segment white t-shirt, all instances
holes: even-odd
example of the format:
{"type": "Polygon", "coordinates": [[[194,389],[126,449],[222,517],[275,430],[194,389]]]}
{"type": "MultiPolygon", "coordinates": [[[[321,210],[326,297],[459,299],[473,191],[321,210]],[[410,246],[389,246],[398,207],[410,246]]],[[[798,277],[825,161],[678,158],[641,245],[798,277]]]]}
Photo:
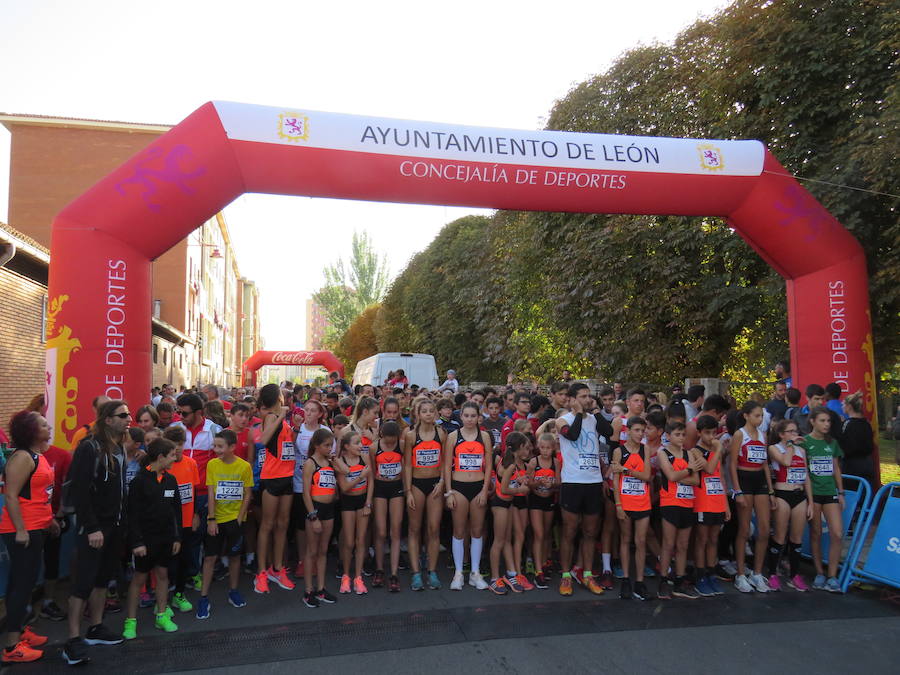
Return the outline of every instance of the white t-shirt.
{"type": "Polygon", "coordinates": [[[295,466],[293,480],[293,493],[303,494],[303,467],[308,457],[309,444],[312,437],[316,430],[320,428],[325,428],[320,425],[310,431],[304,423],[300,425],[295,441],[295,466]]]}
{"type": "MultiPolygon", "coordinates": [[[[561,483],[581,483],[591,484],[603,482],[600,460],[600,442],[606,443],[606,439],[598,435],[596,426],[597,422],[593,415],[582,416],[582,425],[579,437],[576,441],[570,441],[561,434],[559,438],[561,452],[563,461],[562,465],[561,478],[561,483]]],[[[570,412],[561,417],[570,427],[575,421],[575,414],[570,412]]]]}

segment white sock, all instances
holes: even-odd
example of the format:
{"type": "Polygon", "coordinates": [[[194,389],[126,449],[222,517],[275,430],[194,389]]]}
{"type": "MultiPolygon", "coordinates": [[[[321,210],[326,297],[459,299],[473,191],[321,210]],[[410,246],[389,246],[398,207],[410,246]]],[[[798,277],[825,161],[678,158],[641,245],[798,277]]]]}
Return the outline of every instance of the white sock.
{"type": "Polygon", "coordinates": [[[479,566],[482,552],[483,542],[483,537],[476,538],[472,537],[470,546],[471,566],[472,572],[478,574],[479,572],[479,566]]]}
{"type": "Polygon", "coordinates": [[[458,573],[462,573],[464,558],[464,539],[459,539],[453,536],[452,541],[452,550],[453,558],[457,574],[458,573]]]}
{"type": "Polygon", "coordinates": [[[506,573],[507,577],[511,579],[516,577],[517,575],[515,571],[511,570],[507,570],[506,573]]]}
{"type": "Polygon", "coordinates": [[[606,553],[602,553],[602,558],[603,572],[611,572],[611,554],[606,553]]]}

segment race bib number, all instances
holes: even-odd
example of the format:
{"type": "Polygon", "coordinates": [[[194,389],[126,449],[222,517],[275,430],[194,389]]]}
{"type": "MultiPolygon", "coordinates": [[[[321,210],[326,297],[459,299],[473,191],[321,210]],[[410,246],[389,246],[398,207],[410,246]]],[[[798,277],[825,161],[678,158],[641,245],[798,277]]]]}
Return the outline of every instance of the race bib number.
{"type": "Polygon", "coordinates": [[[581,471],[599,472],[599,455],[595,453],[583,452],[578,455],[579,469],[581,471]]]}
{"type": "Polygon", "coordinates": [[[599,458],[601,462],[605,465],[610,465],[610,455],[609,446],[603,443],[601,443],[599,447],[599,458]]]}
{"type": "Polygon", "coordinates": [[[243,497],[243,482],[238,480],[218,480],[216,486],[215,499],[218,501],[240,501],[243,497]]]}
{"type": "Polygon", "coordinates": [[[805,483],[807,473],[805,467],[789,467],[787,474],[787,483],[792,484],[801,484],[805,483]]]}
{"type": "Polygon", "coordinates": [[[694,499],[694,490],[692,485],[685,485],[678,482],[676,490],[676,499],[694,499]]]}
{"type": "Polygon", "coordinates": [[[829,476],[833,475],[833,459],[829,457],[816,457],[810,459],[810,469],[813,474],[819,476],[829,476]]]}
{"type": "MultiPolygon", "coordinates": [[[[362,472],[362,469],[357,469],[359,470],[352,471],[348,473],[347,478],[350,481],[354,480],[359,477],[362,472]]],[[[353,489],[360,489],[367,486],[367,479],[363,479],[358,483],[356,485],[353,489]]]]}
{"type": "Polygon", "coordinates": [[[334,472],[330,471],[326,472],[320,471],[318,475],[318,486],[322,488],[334,488],[336,484],[334,472]]]}
{"type": "Polygon", "coordinates": [[[266,449],[264,445],[260,444],[255,444],[255,463],[257,468],[261,470],[263,466],[265,461],[265,457],[266,449]]]}
{"type": "Polygon", "coordinates": [[[178,484],[179,497],[182,504],[185,504],[193,502],[193,485],[189,483],[187,484],[178,484]]]}
{"type": "Polygon", "coordinates": [[[383,463],[379,465],[379,472],[381,477],[385,479],[395,479],[401,474],[401,464],[398,462],[392,462],[390,463],[383,463]]]}
{"type": "Polygon", "coordinates": [[[288,441],[282,443],[281,452],[281,461],[293,461],[295,458],[295,450],[294,443],[288,441]]]}
{"type": "Polygon", "coordinates": [[[438,466],[439,460],[439,449],[416,449],[416,463],[418,467],[434,467],[438,466]]]}
{"type": "Polygon", "coordinates": [[[458,466],[460,471],[480,471],[482,467],[483,455],[475,453],[460,453],[458,456],[458,466]]]}
{"type": "Polygon", "coordinates": [[[630,476],[626,476],[622,478],[621,494],[629,496],[643,496],[646,492],[646,483],[636,478],[630,476]]]}
{"type": "Polygon", "coordinates": [[[708,476],[703,478],[707,495],[711,496],[724,495],[724,489],[720,476],[708,476]]]}
{"type": "Polygon", "coordinates": [[[747,461],[751,463],[760,464],[766,461],[766,449],[758,446],[747,446],[747,461]]]}

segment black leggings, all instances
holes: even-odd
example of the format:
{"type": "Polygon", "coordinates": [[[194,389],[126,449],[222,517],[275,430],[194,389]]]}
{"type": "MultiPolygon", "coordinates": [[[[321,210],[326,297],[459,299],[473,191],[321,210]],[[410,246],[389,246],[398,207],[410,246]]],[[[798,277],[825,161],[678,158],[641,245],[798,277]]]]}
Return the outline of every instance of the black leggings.
{"type": "Polygon", "coordinates": [[[44,543],[43,562],[44,560],[44,579],[47,581],[57,580],[59,578],[60,558],[60,554],[62,534],[56,537],[50,536],[46,537],[44,543]]]}
{"type": "Polygon", "coordinates": [[[7,585],[6,606],[6,630],[21,632],[33,591],[41,566],[45,534],[42,530],[29,531],[30,542],[27,547],[15,542],[15,533],[3,533],[2,536],[8,552],[10,563],[7,585]]]}
{"type": "Polygon", "coordinates": [[[198,534],[189,527],[187,528],[182,528],[182,546],[179,554],[172,557],[169,567],[170,579],[174,579],[175,593],[184,593],[187,580],[196,575],[199,571],[197,568],[190,543],[192,537],[196,537],[198,534]]]}

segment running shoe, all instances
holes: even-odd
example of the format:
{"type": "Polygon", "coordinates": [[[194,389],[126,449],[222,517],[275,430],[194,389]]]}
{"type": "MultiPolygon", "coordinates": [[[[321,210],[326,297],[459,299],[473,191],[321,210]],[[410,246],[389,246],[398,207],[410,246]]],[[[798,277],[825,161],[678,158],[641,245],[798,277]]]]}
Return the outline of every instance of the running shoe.
{"type": "Polygon", "coordinates": [[[303,579],[305,575],[304,565],[304,561],[300,560],[296,565],[293,572],[293,576],[297,579],[303,579]]]}
{"type": "Polygon", "coordinates": [[[799,592],[806,592],[810,589],[801,575],[798,574],[790,578],[786,582],[787,586],[799,592]]]}
{"type": "Polygon", "coordinates": [[[631,581],[626,578],[622,580],[620,587],[620,599],[632,599],[633,594],[632,589],[631,581]]]}
{"type": "Polygon", "coordinates": [[[86,634],[84,641],[88,646],[99,645],[117,645],[123,643],[123,638],[119,635],[112,632],[102,624],[98,624],[89,628],[86,634]]]}
{"type": "Polygon", "coordinates": [[[521,587],[526,591],[534,590],[535,586],[529,581],[526,575],[520,573],[515,577],[521,587]]]}
{"type": "Polygon", "coordinates": [[[543,572],[538,572],[534,577],[534,586],[539,589],[548,589],[548,582],[543,572]]]}
{"type": "Polygon", "coordinates": [[[462,571],[456,571],[452,579],[450,586],[450,590],[460,591],[463,589],[464,581],[464,577],[462,571]]]}
{"type": "Polygon", "coordinates": [[[344,575],[343,563],[339,561],[338,560],[336,567],[335,578],[337,579],[341,579],[344,575]]]}
{"type": "Polygon", "coordinates": [[[40,617],[56,622],[64,620],[67,615],[52,599],[43,605],[40,611],[40,617]]]}
{"type": "Polygon", "coordinates": [[[254,583],[254,592],[261,594],[266,594],[270,592],[269,588],[267,575],[266,572],[260,572],[255,576],[254,583]]]}
{"type": "Polygon", "coordinates": [[[304,594],[303,599],[303,603],[309,608],[317,608],[320,606],[318,598],[314,592],[311,591],[304,594]]]}
{"type": "Polygon", "coordinates": [[[612,571],[604,571],[600,577],[600,582],[601,587],[605,590],[613,590],[613,576],[612,571]]]}
{"type": "Polygon", "coordinates": [[[410,569],[410,565],[409,558],[406,552],[401,551],[399,558],[398,565],[398,570],[405,571],[410,569]]]}
{"type": "Polygon", "coordinates": [[[12,650],[2,649],[2,663],[22,663],[33,662],[39,659],[43,656],[43,651],[35,649],[28,645],[24,640],[20,640],[13,648],[12,650]]]}
{"type": "Polygon", "coordinates": [[[124,622],[123,632],[122,635],[125,640],[129,640],[134,639],[138,636],[136,634],[137,618],[126,618],[124,622]]]}
{"type": "Polygon", "coordinates": [[[830,577],[826,582],[825,586],[825,590],[832,593],[841,593],[843,592],[839,583],[836,577],[830,577]]]}
{"type": "Polygon", "coordinates": [[[572,577],[579,585],[583,585],[584,581],[583,572],[583,568],[575,566],[572,567],[571,572],[572,577]]]}
{"type": "Polygon", "coordinates": [[[732,579],[737,576],[738,571],[736,565],[734,561],[728,560],[723,561],[719,561],[719,566],[721,567],[725,574],[729,576],[729,579],[732,579]]]}
{"type": "Polygon", "coordinates": [[[676,597],[687,599],[698,599],[700,596],[691,583],[686,580],[680,579],[675,582],[672,591],[672,595],[676,597]]]}
{"type": "Polygon", "coordinates": [[[708,575],[707,579],[716,596],[724,595],[724,591],[719,584],[719,581],[715,575],[708,575]]]}
{"type": "Polygon", "coordinates": [[[326,588],[323,588],[318,590],[316,594],[316,598],[321,602],[329,604],[333,604],[337,602],[337,598],[329,592],[326,588]]]}
{"type": "Polygon", "coordinates": [[[671,600],[672,596],[669,580],[665,577],[661,577],[659,583],[657,598],[663,600],[671,600]]]}
{"type": "Polygon", "coordinates": [[[656,578],[657,574],[656,570],[652,567],[645,564],[644,573],[645,578],[656,578]]]}
{"type": "Polygon", "coordinates": [[[116,596],[110,596],[105,600],[104,609],[104,613],[118,613],[122,611],[121,601],[116,596]]]}
{"type": "Polygon", "coordinates": [[[714,570],[714,576],[719,579],[723,581],[733,581],[735,576],[736,575],[729,575],[727,570],[720,564],[717,564],[714,570]]]}
{"type": "Polygon", "coordinates": [[[214,567],[213,576],[214,581],[220,581],[224,579],[229,575],[229,571],[227,566],[219,560],[214,567]]]}
{"type": "Polygon", "coordinates": [[[510,590],[505,579],[501,577],[492,580],[488,586],[488,589],[492,592],[497,595],[506,595],[510,590]]]}
{"type": "Polygon", "coordinates": [[[268,579],[276,583],[280,587],[285,590],[293,590],[295,587],[294,583],[288,578],[287,572],[284,567],[278,570],[274,570],[271,566],[267,572],[268,579]]]}
{"type": "Polygon", "coordinates": [[[388,591],[392,593],[398,593],[400,590],[399,578],[395,575],[390,575],[388,581],[388,591]]]}
{"type": "Polygon", "coordinates": [[[750,583],[757,592],[763,593],[770,592],[771,590],[766,581],[765,577],[761,574],[754,574],[756,573],[750,575],[749,580],[750,583]]]}
{"type": "Polygon", "coordinates": [[[600,595],[604,593],[604,589],[598,581],[595,576],[591,575],[592,576],[586,576],[584,580],[584,586],[592,593],[596,595],[600,595]]]}
{"type": "Polygon", "coordinates": [[[190,581],[195,591],[202,591],[202,574],[199,573],[192,577],[190,581]]]}
{"type": "Polygon", "coordinates": [[[478,572],[472,571],[469,575],[469,585],[474,587],[478,590],[486,590],[488,587],[488,583],[484,580],[482,575],[478,572]]]}
{"type": "MultiPolygon", "coordinates": [[[[178,632],[178,626],[174,623],[172,619],[166,612],[156,614],[155,627],[167,633],[178,632]]],[[[198,616],[199,614],[199,607],[198,609],[198,616]]]]}
{"type": "Polygon", "coordinates": [[[643,601],[649,599],[650,595],[646,586],[643,581],[636,581],[631,595],[634,599],[643,601]]]}
{"type": "Polygon", "coordinates": [[[619,564],[613,565],[613,576],[617,579],[624,579],[625,577],[624,569],[619,564]]]}
{"type": "Polygon", "coordinates": [[[385,575],[383,570],[376,570],[373,577],[372,586],[375,588],[380,588],[384,586],[384,581],[385,575]]]}
{"type": "Polygon", "coordinates": [[[536,568],[534,562],[532,558],[528,558],[526,562],[525,569],[525,575],[530,576],[534,576],[536,572],[536,568]]]}
{"type": "Polygon", "coordinates": [[[776,574],[772,574],[768,579],[768,585],[771,591],[776,592],[781,591],[781,582],[779,576],[776,574]]]}
{"type": "Polygon", "coordinates": [[[35,633],[32,629],[30,625],[26,625],[20,636],[20,642],[24,642],[29,646],[33,648],[44,646],[48,641],[48,637],[35,633]]]}
{"type": "Polygon", "coordinates": [[[183,593],[175,593],[172,598],[171,605],[180,612],[185,613],[192,611],[193,607],[191,603],[187,599],[183,593]]]}
{"type": "Polygon", "coordinates": [[[411,591],[422,591],[425,589],[423,581],[421,572],[415,572],[412,574],[411,585],[411,591]]]}
{"type": "Polygon", "coordinates": [[[563,576],[560,582],[559,591],[560,595],[567,596],[571,596],[573,593],[573,581],[571,576],[563,576]]]}
{"type": "Polygon", "coordinates": [[[553,564],[551,560],[547,559],[544,563],[541,570],[545,577],[551,576],[553,571],[553,564]]]}
{"type": "Polygon", "coordinates": [[[70,665],[77,665],[89,662],[90,658],[88,654],[87,645],[83,639],[79,638],[71,638],[65,644],[62,651],[62,658],[70,665]]]}
{"type": "Polygon", "coordinates": [[[752,593],[753,589],[747,576],[745,575],[736,575],[734,583],[735,587],[739,592],[744,593],[752,593]]]}
{"type": "Polygon", "coordinates": [[[812,590],[825,590],[826,586],[826,578],[823,574],[819,574],[815,576],[812,585],[812,590]]]}
{"type": "Polygon", "coordinates": [[[524,587],[520,583],[517,576],[507,576],[502,580],[512,593],[521,593],[525,591],[524,587]]]}
{"type": "Polygon", "coordinates": [[[711,597],[716,594],[711,584],[710,577],[704,576],[700,578],[695,587],[696,592],[703,597],[711,597]]]}
{"type": "Polygon", "coordinates": [[[428,574],[428,587],[432,590],[440,590],[442,586],[441,582],[435,570],[431,570],[428,574]]]}
{"type": "Polygon", "coordinates": [[[363,576],[357,576],[353,581],[353,586],[355,594],[360,595],[364,595],[368,593],[368,590],[363,580],[363,576]]]}
{"type": "Polygon", "coordinates": [[[196,614],[196,618],[202,620],[208,619],[210,615],[210,603],[208,598],[201,596],[198,602],[197,610],[196,614]]]}
{"type": "Polygon", "coordinates": [[[233,607],[238,608],[242,608],[246,606],[246,602],[239,590],[235,589],[230,589],[227,596],[228,601],[233,607]]]}
{"type": "Polygon", "coordinates": [[[351,593],[351,580],[348,574],[342,575],[339,593],[343,594],[347,594],[351,593]]]}
{"type": "Polygon", "coordinates": [[[155,604],[155,600],[151,594],[146,591],[140,592],[139,601],[139,607],[143,609],[151,607],[155,604]]]}
{"type": "Polygon", "coordinates": [[[363,568],[363,574],[366,576],[372,576],[374,572],[375,568],[375,564],[374,559],[370,554],[364,559],[363,568]]]}

